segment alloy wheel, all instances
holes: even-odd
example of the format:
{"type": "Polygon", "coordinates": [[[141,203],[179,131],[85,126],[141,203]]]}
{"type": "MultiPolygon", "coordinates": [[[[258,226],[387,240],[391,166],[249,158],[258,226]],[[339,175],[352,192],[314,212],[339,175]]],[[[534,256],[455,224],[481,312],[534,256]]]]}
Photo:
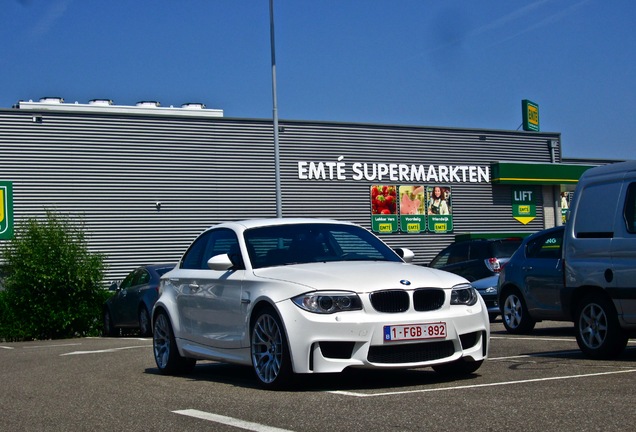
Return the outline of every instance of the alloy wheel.
{"type": "Polygon", "coordinates": [[[165,315],[160,313],[157,317],[154,328],[153,337],[153,346],[155,359],[157,364],[160,369],[164,369],[168,367],[170,357],[171,343],[171,332],[170,325],[165,315]]]}
{"type": "Polygon", "coordinates": [[[270,315],[266,313],[259,316],[254,325],[252,337],[252,359],[255,371],[259,379],[264,383],[271,383],[275,381],[280,372],[283,359],[283,336],[280,328],[276,320],[270,315]]]}
{"type": "Polygon", "coordinates": [[[580,313],[579,324],[581,339],[584,344],[591,349],[598,349],[604,342],[608,333],[608,320],[604,310],[598,305],[594,303],[588,303],[580,313]]]}

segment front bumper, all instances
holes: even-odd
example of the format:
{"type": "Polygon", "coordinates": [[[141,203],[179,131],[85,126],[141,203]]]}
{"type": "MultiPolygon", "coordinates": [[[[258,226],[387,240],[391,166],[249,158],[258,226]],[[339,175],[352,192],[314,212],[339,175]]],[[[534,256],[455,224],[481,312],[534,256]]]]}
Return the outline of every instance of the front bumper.
{"type": "Polygon", "coordinates": [[[353,311],[327,315],[314,314],[302,310],[289,300],[277,304],[285,325],[294,372],[299,373],[333,373],[340,372],[349,367],[368,368],[415,368],[447,363],[463,358],[478,361],[487,358],[490,330],[488,315],[484,304],[482,300],[473,306],[446,306],[437,311],[425,312],[385,313],[353,311]],[[388,342],[384,340],[384,325],[411,325],[445,322],[447,335],[444,339],[431,339],[388,342]]]}

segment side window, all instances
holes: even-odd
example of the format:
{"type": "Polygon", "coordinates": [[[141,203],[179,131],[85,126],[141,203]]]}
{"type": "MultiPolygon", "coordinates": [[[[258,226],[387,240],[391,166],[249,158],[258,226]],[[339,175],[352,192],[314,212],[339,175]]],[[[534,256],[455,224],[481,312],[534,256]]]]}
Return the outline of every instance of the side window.
{"type": "Polygon", "coordinates": [[[624,220],[626,224],[627,231],[631,233],[636,233],[636,183],[630,183],[627,190],[625,207],[624,210],[624,220]]]}
{"type": "Polygon", "coordinates": [[[197,238],[189,248],[182,259],[181,268],[190,269],[199,269],[202,261],[204,252],[208,242],[208,238],[211,234],[211,231],[206,231],[197,238]]]}
{"type": "Polygon", "coordinates": [[[208,269],[207,262],[211,257],[221,254],[230,254],[235,265],[239,265],[240,256],[240,252],[237,238],[233,231],[228,229],[214,229],[204,233],[198,238],[195,241],[188,250],[183,258],[181,268],[192,269],[208,269]]]}
{"type": "Polygon", "coordinates": [[[147,284],[150,280],[150,276],[149,272],[145,269],[140,269],[135,281],[135,285],[140,285],[147,284]]]}
{"type": "Polygon", "coordinates": [[[576,194],[580,194],[579,201],[576,210],[576,215],[573,221],[575,235],[580,238],[604,238],[611,237],[613,233],[613,225],[616,212],[616,204],[619,198],[620,187],[615,183],[601,183],[590,185],[576,194]]]}
{"type": "Polygon", "coordinates": [[[120,289],[126,289],[132,286],[135,277],[136,271],[129,273],[119,286],[120,289]]]}
{"type": "Polygon", "coordinates": [[[563,229],[548,235],[541,236],[529,242],[526,247],[526,254],[528,258],[551,259],[557,259],[561,258],[561,248],[563,236],[563,229]]]}
{"type": "Polygon", "coordinates": [[[451,246],[441,252],[429,265],[431,267],[435,268],[439,268],[448,264],[448,262],[452,246],[451,246]]]}

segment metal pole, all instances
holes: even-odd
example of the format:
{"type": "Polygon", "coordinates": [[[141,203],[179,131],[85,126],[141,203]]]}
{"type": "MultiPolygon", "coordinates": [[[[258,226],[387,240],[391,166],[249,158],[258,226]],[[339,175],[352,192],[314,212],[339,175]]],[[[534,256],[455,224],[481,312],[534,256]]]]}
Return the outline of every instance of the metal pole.
{"type": "Polygon", "coordinates": [[[275,171],[275,182],[276,204],[276,217],[281,218],[282,214],[281,188],[280,171],[279,138],[278,116],[277,105],[276,76],[275,45],[273,0],[269,0],[270,18],[270,33],[271,53],[272,75],[273,110],[274,143],[275,171]]]}
{"type": "MultiPolygon", "coordinates": [[[[555,226],[561,226],[562,224],[561,208],[560,199],[560,187],[556,185],[552,186],[553,201],[553,205],[555,216],[555,226]]],[[[549,147],[550,151],[551,163],[556,164],[556,150],[557,144],[554,140],[549,140],[549,147]]]]}

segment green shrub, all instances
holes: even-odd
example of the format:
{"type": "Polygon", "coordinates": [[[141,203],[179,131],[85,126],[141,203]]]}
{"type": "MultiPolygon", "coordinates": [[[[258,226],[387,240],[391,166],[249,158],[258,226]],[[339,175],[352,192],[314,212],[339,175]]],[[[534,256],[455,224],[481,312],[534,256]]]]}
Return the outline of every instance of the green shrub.
{"type": "Polygon", "coordinates": [[[101,285],[105,270],[104,255],[89,252],[82,224],[51,211],[47,211],[45,221],[40,221],[34,218],[16,226],[14,238],[5,244],[2,253],[5,268],[4,291],[0,292],[0,340],[26,340],[63,338],[92,335],[98,335],[101,324],[101,307],[108,293],[101,285]]]}

